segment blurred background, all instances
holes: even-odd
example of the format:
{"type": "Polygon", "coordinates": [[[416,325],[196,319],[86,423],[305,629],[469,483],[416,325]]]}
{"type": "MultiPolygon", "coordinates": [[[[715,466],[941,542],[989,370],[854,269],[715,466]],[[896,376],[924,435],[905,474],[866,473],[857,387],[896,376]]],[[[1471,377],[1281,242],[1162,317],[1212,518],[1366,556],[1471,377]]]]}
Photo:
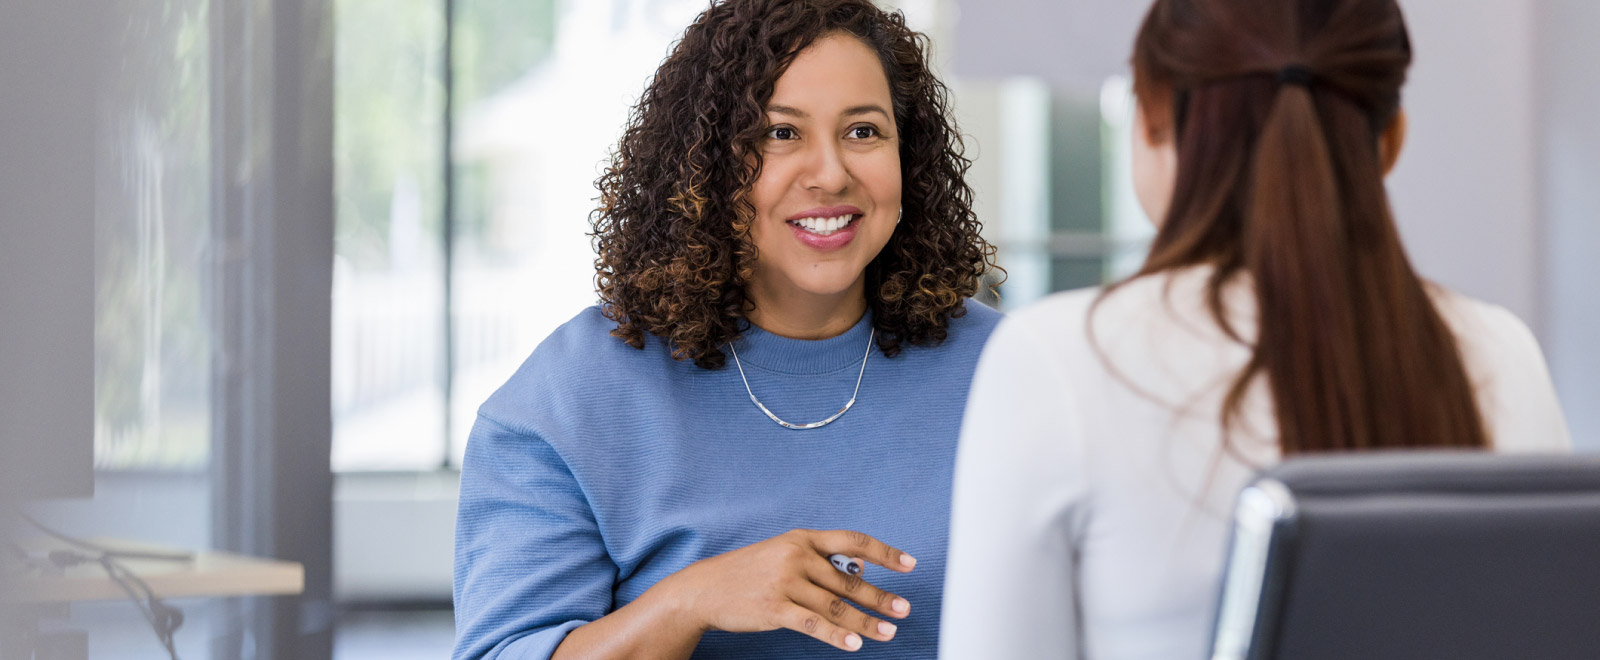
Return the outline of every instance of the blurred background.
{"type": "MultiPolygon", "coordinates": [[[[447,658],[451,642],[451,552],[460,456],[477,407],[549,332],[594,301],[588,222],[596,179],[637,95],[704,0],[13,0],[0,10],[6,36],[28,31],[24,18],[55,30],[4,52],[9,82],[27,67],[73,64],[89,88],[60,113],[32,114],[8,92],[0,97],[0,146],[38,134],[42,115],[85,150],[74,199],[91,206],[93,283],[81,289],[93,345],[72,371],[92,400],[92,496],[29,498],[23,509],[65,532],[294,560],[306,568],[306,593],[295,597],[178,600],[188,619],[175,638],[182,658],[447,658]]],[[[1588,0],[1403,0],[1418,55],[1404,103],[1412,119],[1409,145],[1389,183],[1410,255],[1428,278],[1511,309],[1539,335],[1579,446],[1600,451],[1600,294],[1600,126],[1590,118],[1599,105],[1600,5],[1588,0]]],[[[931,37],[967,140],[978,212],[1009,276],[997,305],[1010,309],[1054,291],[1099,284],[1136,268],[1153,230],[1133,199],[1126,172],[1131,102],[1125,61],[1146,3],[1123,0],[881,0],[931,37]]],[[[63,624],[88,629],[91,658],[166,658],[138,613],[125,602],[75,604],[63,624]]],[[[19,204],[28,191],[18,178],[0,183],[0,239],[19,244],[39,220],[19,204]]],[[[46,414],[0,400],[5,416],[46,414]]],[[[7,177],[28,167],[0,149],[7,177]]],[[[50,440],[91,446],[89,436],[50,440]]]]}

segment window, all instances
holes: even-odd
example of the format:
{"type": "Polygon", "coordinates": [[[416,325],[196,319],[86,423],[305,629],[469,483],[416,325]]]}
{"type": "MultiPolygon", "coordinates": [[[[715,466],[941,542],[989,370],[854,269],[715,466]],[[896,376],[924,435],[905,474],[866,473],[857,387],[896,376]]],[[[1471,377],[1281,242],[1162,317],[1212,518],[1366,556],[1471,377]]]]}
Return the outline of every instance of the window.
{"type": "Polygon", "coordinates": [[[549,332],[595,301],[588,219],[595,195],[593,185],[633,103],[661,58],[705,3],[694,0],[557,3],[552,0],[456,0],[448,17],[443,0],[337,0],[336,134],[338,229],[333,321],[334,468],[342,471],[425,470],[458,464],[477,408],[549,332]],[[448,187],[442,158],[448,145],[451,155],[448,187]],[[446,83],[446,35],[451,79],[446,83]]]}
{"type": "Polygon", "coordinates": [[[211,180],[209,2],[205,0],[123,0],[113,8],[119,20],[101,68],[100,119],[96,148],[95,459],[97,470],[203,470],[209,458],[212,391],[211,313],[217,292],[208,273],[217,256],[212,237],[209,184],[211,180]]]}
{"type": "MultiPolygon", "coordinates": [[[[323,86],[331,72],[329,54],[318,50],[331,19],[320,0],[98,0],[91,2],[19,3],[52,7],[31,16],[61,18],[40,33],[66,45],[60,58],[93,61],[84,83],[95,87],[92,108],[94,231],[94,495],[26,504],[29,515],[70,535],[187,549],[216,549],[301,562],[308,577],[293,623],[280,623],[265,599],[182,599],[187,625],[177,633],[182,657],[238,657],[244,648],[271,657],[319,657],[313,647],[330,640],[327,575],[331,557],[327,535],[330,481],[326,472],[304,468],[304,456],[327,466],[327,278],[330,267],[331,100],[323,86]]],[[[89,632],[90,654],[160,652],[142,617],[125,603],[74,607],[59,625],[89,632]]]]}
{"type": "Polygon", "coordinates": [[[507,11],[505,1],[478,0],[460,4],[457,137],[454,153],[460,193],[457,209],[455,283],[456,349],[450,443],[453,459],[460,460],[477,407],[505,380],[544,337],[596,300],[588,219],[597,195],[594,185],[637,97],[673,42],[706,4],[700,1],[566,3],[541,15],[507,11]],[[545,24],[543,48],[517,36],[517,19],[527,26],[545,24]]]}
{"type": "Polygon", "coordinates": [[[335,193],[336,213],[331,372],[334,424],[332,465],[335,469],[408,470],[438,468],[446,456],[439,438],[445,425],[445,335],[444,207],[445,7],[441,0],[336,0],[335,5],[335,193]]]}
{"type": "Polygon", "coordinates": [[[977,191],[977,209],[988,239],[999,247],[999,262],[1007,271],[1007,281],[1001,288],[1002,308],[1014,309],[1055,291],[1093,286],[1131,274],[1142,261],[1153,231],[1133,193],[1130,170],[1131,88],[1126,76],[1110,77],[1099,90],[1056,88],[1036,78],[955,81],[957,102],[974,165],[968,179],[977,191]]]}

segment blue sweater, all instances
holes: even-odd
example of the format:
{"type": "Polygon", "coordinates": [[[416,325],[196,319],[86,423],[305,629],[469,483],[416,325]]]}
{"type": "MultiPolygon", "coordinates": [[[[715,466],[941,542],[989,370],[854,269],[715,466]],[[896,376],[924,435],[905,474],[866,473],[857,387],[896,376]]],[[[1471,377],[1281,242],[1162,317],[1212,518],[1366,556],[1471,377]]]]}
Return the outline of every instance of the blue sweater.
{"type": "MultiPolygon", "coordinates": [[[[913,609],[891,642],[866,641],[863,649],[851,655],[791,630],[744,634],[713,632],[702,637],[694,658],[932,658],[936,655],[955,447],[969,384],[981,348],[1001,315],[970,301],[965,316],[951,320],[947,341],[933,347],[907,346],[892,360],[874,348],[854,408],[829,426],[805,431],[778,427],[752,404],[731,359],[725,369],[707,370],[673,359],[663,341],[652,336],[640,351],[607,334],[616,326],[591,307],[553,333],[479,411],[463,464],[455,559],[456,659],[548,659],[569,631],[631,602],[660,580],[694,562],[798,528],[860,530],[917,557],[916,570],[902,575],[869,564],[867,581],[910,600],[913,609]]],[[[853,391],[871,327],[869,315],[842,336],[818,341],[792,340],[751,328],[736,345],[752,390],[775,414],[794,423],[816,422],[837,412],[853,391]]]]}

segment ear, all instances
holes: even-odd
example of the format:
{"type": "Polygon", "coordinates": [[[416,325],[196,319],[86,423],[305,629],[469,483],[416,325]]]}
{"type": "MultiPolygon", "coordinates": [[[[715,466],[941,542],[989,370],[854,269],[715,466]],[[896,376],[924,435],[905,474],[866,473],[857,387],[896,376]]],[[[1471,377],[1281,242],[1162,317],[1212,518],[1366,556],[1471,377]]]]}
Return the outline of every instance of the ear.
{"type": "Polygon", "coordinates": [[[1133,130],[1137,138],[1141,139],[1145,145],[1153,149],[1158,148],[1166,144],[1170,138],[1170,121],[1151,120],[1150,109],[1143,101],[1136,98],[1133,110],[1134,116],[1133,130]]]}
{"type": "Polygon", "coordinates": [[[1408,116],[1402,107],[1396,114],[1394,118],[1379,138],[1379,152],[1385,175],[1389,174],[1397,163],[1407,137],[1408,125],[1408,116]]]}

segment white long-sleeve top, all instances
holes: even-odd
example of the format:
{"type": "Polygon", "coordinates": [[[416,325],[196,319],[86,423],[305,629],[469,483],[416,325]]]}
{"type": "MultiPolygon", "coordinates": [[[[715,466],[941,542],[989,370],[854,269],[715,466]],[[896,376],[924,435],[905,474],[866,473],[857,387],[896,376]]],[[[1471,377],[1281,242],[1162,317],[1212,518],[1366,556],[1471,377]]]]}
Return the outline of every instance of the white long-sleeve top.
{"type": "MultiPolygon", "coordinates": [[[[1250,348],[1225,336],[1203,301],[1208,267],[1137,280],[1115,291],[1090,314],[1098,289],[1058,294],[1008,316],[990,338],[977,368],[958,448],[940,651],[946,659],[1081,658],[1091,660],[1179,660],[1206,658],[1234,497],[1256,471],[1280,458],[1270,397],[1259,377],[1242,404],[1242,427],[1232,430],[1227,451],[1219,419],[1223,396],[1248,359],[1250,348]]],[[[1504,451],[1566,451],[1570,440],[1538,343],[1524,324],[1505,309],[1438,289],[1434,302],[1455,333],[1495,448],[1504,451]]],[[[1238,279],[1223,291],[1228,317],[1246,342],[1255,335],[1255,302],[1248,280],[1238,279]]]]}

